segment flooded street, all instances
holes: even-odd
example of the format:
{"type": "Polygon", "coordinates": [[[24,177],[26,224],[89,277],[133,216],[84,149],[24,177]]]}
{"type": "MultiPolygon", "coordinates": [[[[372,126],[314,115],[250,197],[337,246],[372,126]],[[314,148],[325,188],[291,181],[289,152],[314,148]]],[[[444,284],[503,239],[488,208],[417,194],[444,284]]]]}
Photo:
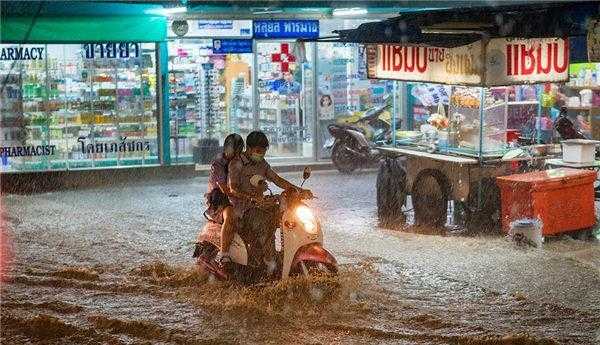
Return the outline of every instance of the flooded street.
{"type": "MultiPolygon", "coordinates": [[[[196,235],[205,222],[202,215],[206,178],[29,195],[4,195],[1,204],[4,221],[14,242],[15,261],[7,282],[3,283],[1,301],[1,344],[283,344],[600,344],[600,244],[573,240],[567,236],[546,241],[543,249],[518,248],[500,235],[475,236],[437,235],[381,229],[377,226],[375,200],[375,173],[341,175],[336,172],[316,172],[306,184],[319,199],[311,201],[325,230],[325,245],[341,263],[340,276],[293,279],[262,287],[245,287],[211,281],[197,274],[191,256],[196,235]]],[[[286,174],[287,179],[298,182],[300,173],[286,174]]]]}

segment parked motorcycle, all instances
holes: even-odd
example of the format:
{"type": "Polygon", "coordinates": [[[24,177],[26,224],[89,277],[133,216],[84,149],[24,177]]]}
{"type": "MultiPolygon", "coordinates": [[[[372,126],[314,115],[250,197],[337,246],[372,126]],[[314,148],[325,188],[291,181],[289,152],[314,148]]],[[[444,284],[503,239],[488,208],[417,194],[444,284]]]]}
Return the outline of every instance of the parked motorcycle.
{"type": "MultiPolygon", "coordinates": [[[[306,195],[295,190],[288,190],[278,194],[266,197],[271,212],[265,212],[255,209],[258,213],[253,215],[246,215],[247,221],[258,221],[256,214],[270,214],[272,218],[265,223],[272,224],[258,234],[245,231],[242,224],[234,237],[229,253],[233,264],[225,271],[215,260],[219,246],[220,224],[210,221],[205,225],[200,236],[200,241],[196,248],[197,265],[203,270],[222,280],[232,279],[244,283],[254,283],[265,280],[284,279],[290,276],[308,275],[315,272],[331,274],[337,274],[337,260],[323,246],[323,233],[320,223],[309,206],[305,204],[302,200],[311,199],[313,195],[306,195]],[[280,252],[276,247],[276,233],[280,230],[280,252]]],[[[262,187],[269,190],[264,177],[256,175],[251,178],[251,183],[256,187],[262,187]]],[[[302,185],[310,176],[310,170],[307,166],[304,171],[302,185]]]]}
{"type": "Polygon", "coordinates": [[[357,120],[349,123],[338,123],[329,125],[328,130],[332,137],[325,143],[324,148],[331,151],[331,157],[334,164],[339,171],[343,173],[348,173],[360,168],[374,165],[381,159],[381,155],[375,146],[384,144],[389,142],[391,138],[391,117],[388,122],[381,115],[389,108],[389,104],[372,109],[366,112],[364,116],[357,120]],[[366,129],[367,127],[372,134],[371,140],[368,139],[368,134],[366,129]]]}
{"type": "Polygon", "coordinates": [[[574,139],[586,139],[584,135],[578,130],[576,128],[572,121],[568,118],[567,113],[567,108],[562,107],[558,117],[555,121],[554,126],[555,129],[563,140],[574,139]]]}

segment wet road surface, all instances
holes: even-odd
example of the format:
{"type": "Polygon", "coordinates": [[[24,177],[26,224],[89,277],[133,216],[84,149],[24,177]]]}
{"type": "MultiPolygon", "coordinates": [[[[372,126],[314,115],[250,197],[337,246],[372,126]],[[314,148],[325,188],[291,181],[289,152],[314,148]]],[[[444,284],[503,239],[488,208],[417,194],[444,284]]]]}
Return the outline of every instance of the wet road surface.
{"type": "MultiPolygon", "coordinates": [[[[341,264],[339,278],[294,279],[262,287],[244,287],[213,282],[198,274],[190,257],[196,234],[204,223],[201,211],[206,178],[174,180],[157,183],[30,195],[3,195],[1,202],[3,219],[14,243],[15,261],[7,281],[3,283],[0,310],[2,344],[281,344],[600,344],[600,244],[563,237],[547,241],[543,249],[518,248],[499,235],[473,236],[423,234],[410,227],[403,232],[378,228],[375,211],[375,173],[340,175],[336,172],[315,173],[306,185],[320,198],[311,202],[324,225],[325,243],[341,264]]],[[[295,181],[300,173],[284,175],[295,181]]]]}

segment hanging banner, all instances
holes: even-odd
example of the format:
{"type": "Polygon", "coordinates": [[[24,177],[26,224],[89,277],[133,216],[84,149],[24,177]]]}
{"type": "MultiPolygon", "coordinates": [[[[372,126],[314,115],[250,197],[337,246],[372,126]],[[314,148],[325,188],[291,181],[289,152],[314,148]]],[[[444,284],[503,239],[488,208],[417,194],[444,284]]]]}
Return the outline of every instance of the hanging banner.
{"type": "Polygon", "coordinates": [[[587,46],[588,58],[589,62],[600,62],[600,19],[594,19],[589,21],[588,27],[587,42],[587,46]]]}
{"type": "Polygon", "coordinates": [[[181,36],[181,32],[177,32],[179,27],[176,23],[170,22],[168,26],[168,37],[197,37],[214,38],[237,37],[252,38],[252,20],[189,20],[187,23],[187,31],[181,36]]]}
{"type": "Polygon", "coordinates": [[[493,86],[516,84],[567,81],[569,77],[569,39],[555,38],[541,38],[529,39],[507,38],[496,38],[490,40],[487,47],[486,76],[486,85],[493,86]]]}
{"type": "Polygon", "coordinates": [[[446,48],[419,46],[412,46],[385,44],[381,45],[367,45],[368,78],[430,82],[435,83],[454,84],[477,85],[482,83],[482,55],[483,50],[481,42],[476,42],[468,45],[454,48],[446,48]]]}
{"type": "Polygon", "coordinates": [[[230,53],[235,54],[248,53],[252,53],[252,45],[253,41],[250,39],[214,39],[213,42],[213,54],[226,54],[230,53]]]}
{"type": "Polygon", "coordinates": [[[319,20],[255,20],[253,26],[254,38],[298,38],[311,39],[319,37],[319,20]]]}
{"type": "Polygon", "coordinates": [[[486,48],[481,41],[455,48],[446,48],[423,46],[411,46],[387,44],[379,45],[367,45],[367,62],[369,78],[466,85],[495,86],[517,84],[549,82],[560,82],[568,80],[569,54],[569,40],[560,38],[538,38],[534,39],[496,38],[489,41],[486,48]],[[485,67],[483,60],[485,48],[485,67]]]}

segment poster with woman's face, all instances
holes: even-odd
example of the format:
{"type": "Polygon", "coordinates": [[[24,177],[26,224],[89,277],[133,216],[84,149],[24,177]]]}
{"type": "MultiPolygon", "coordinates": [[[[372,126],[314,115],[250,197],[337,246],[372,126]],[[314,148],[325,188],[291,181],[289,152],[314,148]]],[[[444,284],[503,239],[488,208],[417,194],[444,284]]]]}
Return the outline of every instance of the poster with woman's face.
{"type": "Polygon", "coordinates": [[[332,95],[321,95],[319,98],[319,119],[324,120],[330,120],[334,119],[334,107],[333,100],[331,96],[332,95]]]}

